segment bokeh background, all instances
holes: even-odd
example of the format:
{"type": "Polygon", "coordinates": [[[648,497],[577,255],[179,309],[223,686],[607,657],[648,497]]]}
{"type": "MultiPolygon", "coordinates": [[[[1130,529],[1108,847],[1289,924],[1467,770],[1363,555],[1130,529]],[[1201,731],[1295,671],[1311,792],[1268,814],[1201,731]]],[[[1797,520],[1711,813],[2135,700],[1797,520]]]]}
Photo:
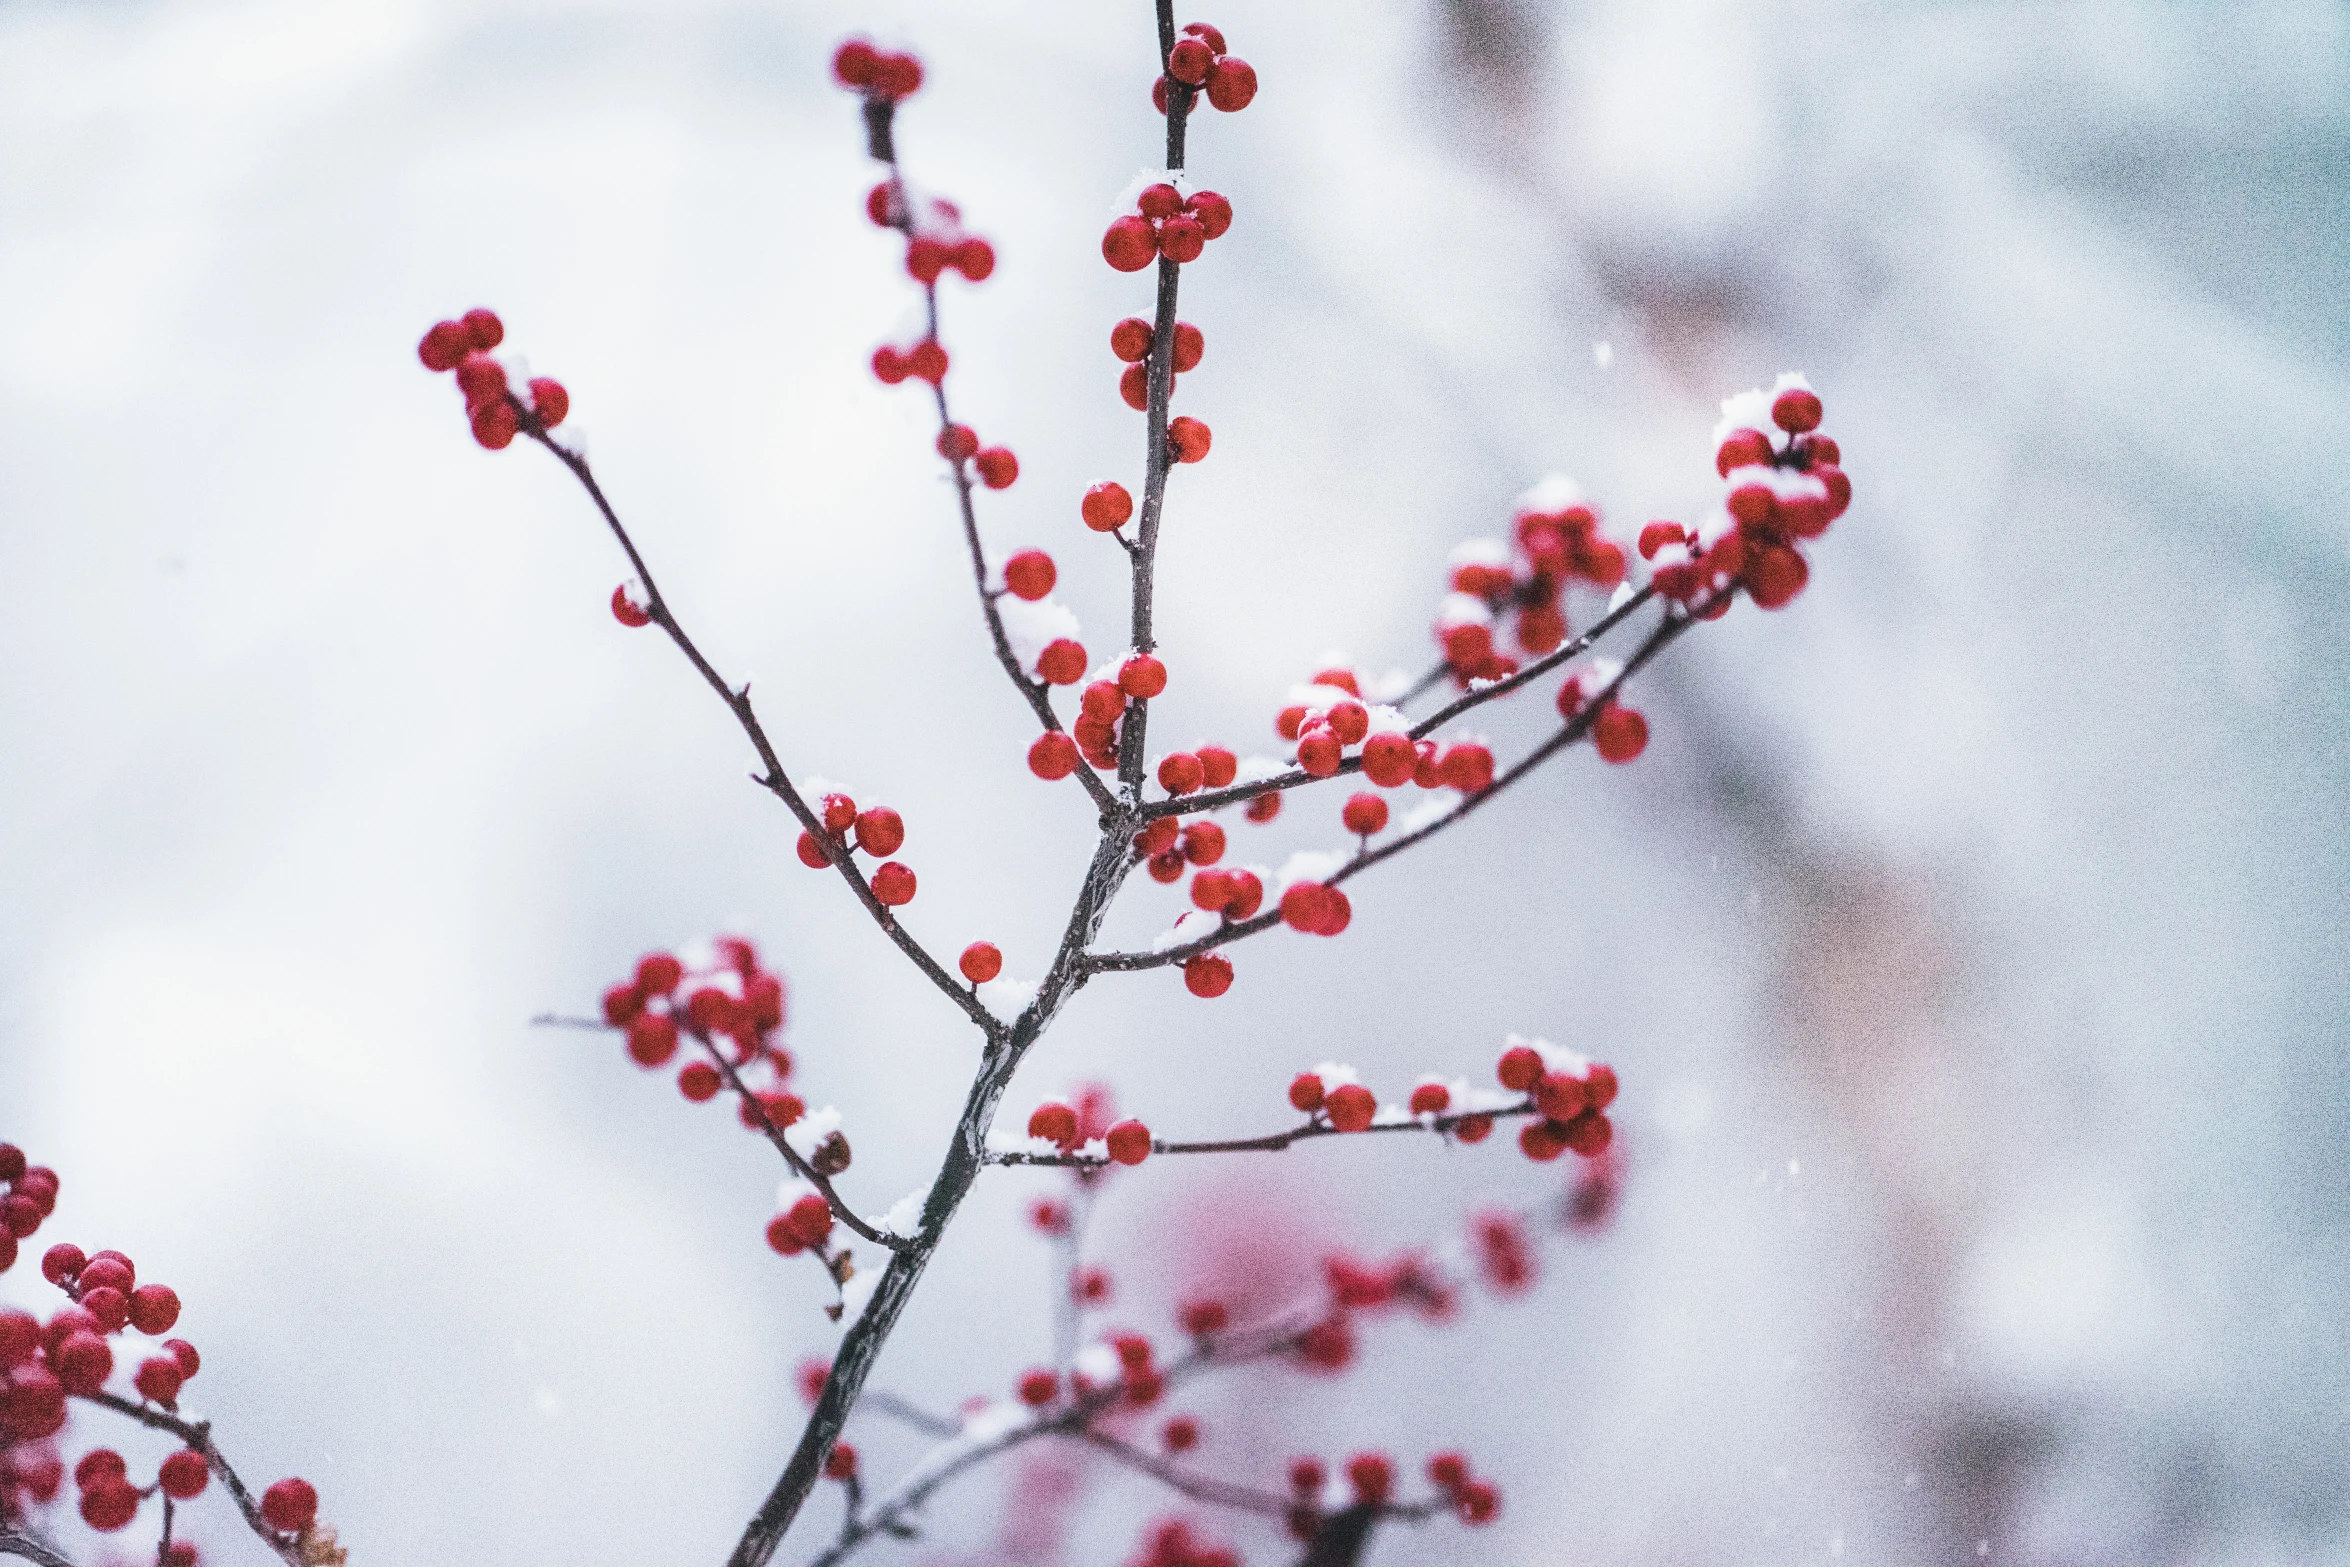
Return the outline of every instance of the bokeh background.
{"type": "MultiPolygon", "coordinates": [[[[1265,83],[1253,108],[1194,128],[1193,165],[1241,214],[1185,287],[1210,349],[1181,395],[1217,443],[1175,486],[1160,602],[1173,682],[1157,732],[1270,748],[1270,712],[1326,651],[1418,669],[1444,554],[1545,471],[1573,473],[1625,528],[1705,501],[1716,401],[1799,367],[1821,388],[1860,494],[1791,610],[1735,615],[1681,644],[1642,686],[1656,741],[1630,770],[1575,755],[1475,822],[1362,883],[1344,939],[1262,938],[1213,1005],[1159,973],[1087,990],[1014,1088],[1014,1105],[1094,1075],[1159,1127],[1218,1134],[1275,1125],[1289,1074],[1333,1055],[1397,1090],[1423,1069],[1481,1075],[1513,1029],[1616,1061],[1629,1185],[1610,1233],[1550,1248],[1540,1292],[1440,1328],[1382,1325],[1348,1378],[1246,1377],[1200,1393],[1205,1468],[1269,1482],[1288,1453],[1466,1446],[1507,1494],[1500,1525],[1384,1538],[1374,1562],[2350,1563],[2350,1071],[2350,651],[2350,18],[2339,4],[1800,0],[1255,0],[1212,13],[1265,83]]],[[[804,1088],[847,1115],[858,1199],[877,1212],[927,1176],[973,1044],[829,881],[804,872],[726,717],[673,656],[605,611],[620,565],[570,481],[535,451],[481,452],[412,344],[433,318],[491,303],[519,352],[567,382],[598,468],[708,649],[754,687],[792,762],[905,812],[918,934],[944,952],[987,935],[1030,977],[1047,957],[1091,833],[1080,797],[1025,775],[1026,714],[989,665],[916,397],[875,385],[864,357],[913,329],[917,298],[858,204],[871,173],[828,50],[855,28],[919,48],[931,75],[900,121],[909,168],[999,246],[996,279],[946,298],[960,409],[1024,469],[982,512],[992,545],[1048,547],[1097,646],[1115,640],[1123,565],[1074,515],[1084,485],[1138,467],[1104,334],[1147,296],[1095,249],[1113,195],[1155,158],[1143,1],[0,0],[0,1131],[65,1175],[54,1238],[121,1247],[182,1292],[208,1367],[190,1394],[252,1473],[311,1476],[359,1562],[718,1560],[797,1432],[792,1366],[833,1343],[813,1271],[765,1252],[772,1156],[593,1038],[527,1026],[592,999],[648,946],[741,929],[787,973],[804,1088]]],[[[1481,1202],[1547,1198],[1563,1176],[1490,1146],[1320,1145],[1252,1165],[1154,1163],[1112,1185],[1097,1231],[1131,1325],[1219,1266],[1302,1283],[1320,1249],[1443,1239],[1481,1202]]],[[[1053,1278],[1020,1213],[1041,1182],[1001,1175],[973,1199],[875,1383],[948,1409],[1046,1354],[1053,1278]]],[[[1113,1563],[1163,1498],[1070,1464],[970,1481],[878,1560],[1113,1563]],[[1068,1496],[1066,1526],[1000,1543],[1068,1496]]],[[[1338,841],[1335,801],[1299,797],[1251,858],[1338,841]]],[[[1112,930],[1147,941],[1174,899],[1140,883],[1112,930]]],[[[223,1563],[255,1558],[214,1498],[196,1527],[223,1563]]],[[[916,1439],[861,1424],[869,1464],[903,1465],[916,1439]]],[[[1492,726],[1505,749],[1542,732],[1540,702],[1492,726]]],[[[1230,1523],[1251,1562],[1285,1559],[1272,1532],[1230,1523]]],[[[28,1262],[0,1299],[48,1304],[28,1262]]]]}

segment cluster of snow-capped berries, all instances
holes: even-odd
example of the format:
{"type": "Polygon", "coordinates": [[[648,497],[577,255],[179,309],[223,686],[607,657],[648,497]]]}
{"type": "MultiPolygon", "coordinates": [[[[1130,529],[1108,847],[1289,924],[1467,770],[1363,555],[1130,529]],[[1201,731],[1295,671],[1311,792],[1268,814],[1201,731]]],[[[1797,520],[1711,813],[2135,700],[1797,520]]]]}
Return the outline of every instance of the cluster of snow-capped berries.
{"type": "Polygon", "coordinates": [[[844,86],[873,98],[900,101],[918,91],[924,79],[919,59],[912,54],[880,50],[864,39],[851,39],[837,48],[832,67],[835,80],[844,86]]]}
{"type": "Polygon", "coordinates": [[[1479,1143],[1493,1132],[1496,1110],[1536,1110],[1542,1118],[1530,1121],[1520,1135],[1521,1150],[1536,1161],[1548,1161],[1569,1150],[1593,1158],[1609,1145],[1613,1130],[1604,1112],[1618,1094],[1619,1081],[1612,1067],[1536,1042],[1511,1042],[1497,1061],[1497,1077],[1505,1089],[1525,1097],[1517,1102],[1455,1102],[1467,1089],[1430,1074],[1417,1081],[1405,1107],[1382,1110],[1375,1094],[1342,1064],[1326,1063],[1295,1076],[1286,1094],[1291,1107],[1340,1133],[1362,1132],[1377,1124],[1444,1117],[1441,1128],[1462,1142],[1479,1143]]]}
{"type": "Polygon", "coordinates": [[[1179,264],[1197,260],[1208,243],[1228,232],[1234,216],[1230,201],[1212,190],[1185,194],[1173,184],[1161,180],[1143,187],[1134,198],[1134,210],[1114,218],[1102,239],[1102,253],[1107,263],[1120,272],[1137,272],[1162,259],[1179,264]]]}
{"type": "MultiPolygon", "coordinates": [[[[1028,760],[1032,773],[1051,782],[1071,775],[1080,760],[1102,771],[1116,770],[1123,718],[1129,701],[1147,701],[1163,693],[1169,680],[1165,664],[1153,654],[1131,654],[1120,662],[1113,676],[1093,680],[1081,691],[1079,713],[1068,732],[1048,731],[1031,745],[1028,760]]],[[[1064,638],[1046,647],[1038,660],[1039,674],[1051,684],[1073,684],[1083,675],[1084,651],[1081,645],[1064,638]]]]}
{"type": "Polygon", "coordinates": [[[1519,668],[1518,661],[1496,647],[1495,629],[1513,619],[1516,646],[1533,657],[1550,653],[1563,643],[1570,629],[1561,602],[1566,584],[1580,580],[1601,591],[1612,591],[1624,578],[1626,559],[1621,546],[1601,536],[1599,513],[1565,479],[1551,479],[1531,491],[1517,504],[1513,548],[1491,539],[1471,540],[1456,548],[1450,559],[1450,592],[1441,605],[1433,630],[1455,682],[1504,679],[1519,668]]]}
{"type": "Polygon", "coordinates": [[[1148,1125],[1132,1117],[1112,1119],[1115,1113],[1107,1093],[1094,1085],[1076,1095],[1076,1103],[1056,1098],[1040,1102],[1027,1122],[1027,1136],[1054,1144],[1063,1154],[1075,1153],[1095,1142],[1109,1160],[1128,1167],[1144,1162],[1153,1150],[1153,1141],[1148,1125]]]}
{"type": "Polygon", "coordinates": [[[1727,610],[1730,589],[1741,586],[1761,609],[1778,609],[1791,601],[1808,582],[1808,565],[1797,544],[1821,535],[1849,506],[1853,487],[1840,466],[1839,444],[1819,432],[1823,403],[1798,374],[1782,375],[1769,393],[1757,390],[1724,401],[1724,418],[1715,431],[1717,470],[1726,484],[1723,505],[1693,528],[1669,520],[1650,523],[1642,532],[1638,546],[1658,591],[1713,618],[1727,610]],[[1773,427],[1785,437],[1774,445],[1773,427]]]}
{"type": "Polygon", "coordinates": [[[454,372],[477,443],[494,451],[509,445],[527,420],[542,430],[559,426],[568,415],[570,397],[560,382],[542,376],[528,380],[529,402],[521,401],[510,388],[508,368],[490,353],[504,341],[503,323],[493,311],[477,308],[457,319],[436,322],[419,342],[418,357],[433,372],[454,372]]]}
{"type": "MultiPolygon", "coordinates": [[[[1112,328],[1111,345],[1115,357],[1126,365],[1119,382],[1120,396],[1136,412],[1148,409],[1148,360],[1155,343],[1155,327],[1137,316],[1123,319],[1112,328]]],[[[1204,334],[1194,324],[1179,321],[1176,325],[1170,364],[1175,377],[1196,368],[1204,358],[1204,334]]],[[[1098,531],[1112,531],[1124,521],[1122,517],[1104,527],[1096,522],[1091,512],[1083,512],[1088,524],[1098,531]]]]}
{"type": "MultiPolygon", "coordinates": [[[[780,976],[765,969],[752,942],[725,935],[713,942],[713,960],[693,969],[672,952],[652,952],[639,960],[631,977],[608,988],[601,1001],[605,1023],[624,1032],[629,1058],[648,1071],[663,1068],[677,1056],[682,1035],[689,1033],[714,1047],[722,1040],[731,1046],[731,1064],[750,1090],[737,1108],[742,1125],[754,1131],[792,1126],[806,1112],[805,1102],[786,1087],[793,1067],[792,1055],[776,1041],[786,1019],[786,990],[780,976]],[[751,1087],[753,1073],[764,1073],[764,1086],[751,1087]]],[[[724,1076],[711,1061],[697,1058],[685,1061],[676,1078],[682,1096],[695,1103],[709,1102],[725,1087],[724,1076]]]]}
{"type": "Polygon", "coordinates": [[[882,861],[868,878],[876,900],[890,908],[911,903],[918,885],[914,871],[892,858],[906,838],[902,815],[886,805],[860,810],[852,797],[841,793],[827,793],[818,801],[822,832],[802,831],[797,841],[798,858],[810,869],[822,869],[860,851],[882,861]]]}
{"type": "Polygon", "coordinates": [[[32,1237],[54,1210],[59,1190],[59,1179],[52,1169],[31,1165],[23,1151],[13,1144],[0,1143],[0,1272],[6,1272],[17,1260],[21,1242],[32,1237]]]}
{"type": "Polygon", "coordinates": [[[1224,112],[1239,112],[1253,100],[1258,86],[1255,72],[1246,61],[1229,53],[1224,35],[1210,24],[1195,22],[1186,24],[1168,54],[1164,74],[1153,85],[1151,101],[1155,110],[1163,115],[1169,111],[1169,80],[1204,93],[1212,107],[1224,112]]]}

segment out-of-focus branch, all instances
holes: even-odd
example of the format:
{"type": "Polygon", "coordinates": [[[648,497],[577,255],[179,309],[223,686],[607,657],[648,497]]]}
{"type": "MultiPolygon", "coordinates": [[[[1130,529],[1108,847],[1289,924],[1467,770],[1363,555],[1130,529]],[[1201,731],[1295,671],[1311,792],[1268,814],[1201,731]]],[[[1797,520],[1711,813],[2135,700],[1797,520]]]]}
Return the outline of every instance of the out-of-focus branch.
{"type": "Polygon", "coordinates": [[[42,1541],[29,1534],[10,1530],[0,1530],[0,1556],[14,1556],[36,1563],[40,1567],[76,1567],[69,1559],[42,1541]]]}

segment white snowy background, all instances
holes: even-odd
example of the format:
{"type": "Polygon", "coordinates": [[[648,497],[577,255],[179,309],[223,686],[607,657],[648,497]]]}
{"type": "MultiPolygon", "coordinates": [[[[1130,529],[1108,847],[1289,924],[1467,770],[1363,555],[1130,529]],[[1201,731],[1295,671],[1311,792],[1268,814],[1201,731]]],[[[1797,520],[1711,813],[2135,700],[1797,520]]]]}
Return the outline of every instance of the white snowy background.
{"type": "MultiPolygon", "coordinates": [[[[2350,663],[2350,22],[2340,5],[1804,0],[1264,0],[1211,12],[1265,84],[1250,111],[1199,121],[1192,163],[1240,215],[1185,283],[1209,352],[1181,392],[1217,444],[1175,483],[1160,599],[1172,684],[1153,734],[1269,747],[1271,710],[1327,649],[1419,668],[1445,553],[1547,470],[1576,474],[1625,530],[1705,501],[1717,399],[1798,366],[1821,388],[1859,493],[1790,611],[1737,614],[1683,643],[1642,687],[1656,741],[1624,771],[1581,754],[1357,892],[1344,938],[1263,937],[1213,1004],[1161,973],[1091,987],[1015,1086],[1014,1105],[1096,1073],[1158,1127],[1221,1134],[1275,1125],[1292,1071],[1337,1056],[1397,1093],[1424,1069],[1481,1077],[1513,1028],[1616,1061],[1633,1183],[1612,1234],[1550,1251],[1542,1291],[1440,1330],[1381,1326],[1357,1375],[1203,1391],[1203,1467],[1268,1481],[1289,1452],[1465,1445],[1507,1494],[1495,1529],[1384,1538],[1373,1561],[2349,1563],[2350,663]]],[[[1076,522],[1081,488],[1139,467],[1105,332],[1148,297],[1095,249],[1111,197],[1155,157],[1144,3],[545,0],[0,0],[0,1131],[64,1173],[54,1238],[121,1247],[182,1292],[207,1368],[189,1395],[253,1475],[308,1474],[359,1562],[718,1560],[797,1431],[793,1363],[831,1344],[813,1274],[763,1250],[776,1171],[759,1145],[588,1037],[527,1027],[542,1009],[582,1009],[647,946],[741,928],[787,973],[806,1090],[843,1109],[871,1210],[923,1180],[972,1058],[972,1037],[826,879],[804,872],[726,717],[674,656],[603,607],[623,569],[571,482],[534,450],[482,453],[412,345],[433,318],[491,303],[532,365],[565,379],[600,472],[709,650],[754,688],[791,761],[905,813],[918,934],[945,953],[982,934],[1038,973],[1091,835],[1080,795],[1026,776],[1027,721],[983,647],[916,395],[875,385],[865,355],[913,327],[917,297],[858,205],[871,173],[828,50],[858,26],[919,48],[931,79],[900,120],[909,168],[998,244],[998,277],[945,299],[960,409],[1023,459],[1019,486],[981,501],[991,543],[1052,549],[1097,655],[1115,645],[1123,559],[1076,522]]],[[[1478,1202],[1556,1187],[1499,1140],[1483,1149],[1323,1144],[1254,1166],[1153,1164],[1114,1183],[1100,1226],[1124,1321],[1157,1328],[1190,1260],[1229,1246],[1301,1274],[1313,1247],[1446,1236],[1478,1202]]],[[[976,1196],[876,1380],[946,1408],[1044,1356],[1051,1285],[1009,1175],[976,1196]]],[[[1068,1561],[1121,1561],[1159,1497],[1103,1477],[1077,1516],[1068,1561]]],[[[948,1495],[911,1560],[984,1552],[1006,1511],[995,1479],[948,1495]]],[[[1252,859],[1339,841],[1335,800],[1300,796],[1252,859]]],[[[1175,899],[1141,879],[1113,930],[1146,942],[1175,899]]],[[[196,1524],[220,1563],[259,1559],[213,1499],[196,1524]]],[[[1232,1525],[1251,1562],[1284,1559],[1272,1534],[1232,1525]]],[[[882,1472],[915,1448],[861,1424],[882,1472]]],[[[28,1262],[0,1299],[48,1303],[28,1262]]]]}

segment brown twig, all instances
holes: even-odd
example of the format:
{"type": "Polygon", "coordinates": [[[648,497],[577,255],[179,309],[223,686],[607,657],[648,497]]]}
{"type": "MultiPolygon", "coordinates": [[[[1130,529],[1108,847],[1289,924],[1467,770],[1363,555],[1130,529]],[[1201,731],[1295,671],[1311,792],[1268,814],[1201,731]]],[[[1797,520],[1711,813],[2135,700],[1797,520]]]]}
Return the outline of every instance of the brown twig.
{"type": "MultiPolygon", "coordinates": [[[[1480,1118],[1489,1121],[1541,1114],[1530,1100],[1498,1109],[1462,1111],[1398,1121],[1376,1123],[1357,1133],[1343,1132],[1319,1116],[1291,1129],[1254,1138],[1182,1142],[1153,1139],[1153,1155],[1282,1151],[1300,1141],[1326,1137],[1402,1132],[1452,1133],[1462,1122],[1480,1118]]],[[[990,1151],[989,1162],[997,1165],[1079,1168],[1101,1168],[1111,1163],[1107,1155],[1043,1154],[1017,1150],[990,1151]]]]}
{"type": "Polygon", "coordinates": [[[0,1556],[14,1556],[36,1563],[38,1567],[75,1567],[69,1559],[44,1542],[28,1533],[0,1528],[0,1556]]]}

